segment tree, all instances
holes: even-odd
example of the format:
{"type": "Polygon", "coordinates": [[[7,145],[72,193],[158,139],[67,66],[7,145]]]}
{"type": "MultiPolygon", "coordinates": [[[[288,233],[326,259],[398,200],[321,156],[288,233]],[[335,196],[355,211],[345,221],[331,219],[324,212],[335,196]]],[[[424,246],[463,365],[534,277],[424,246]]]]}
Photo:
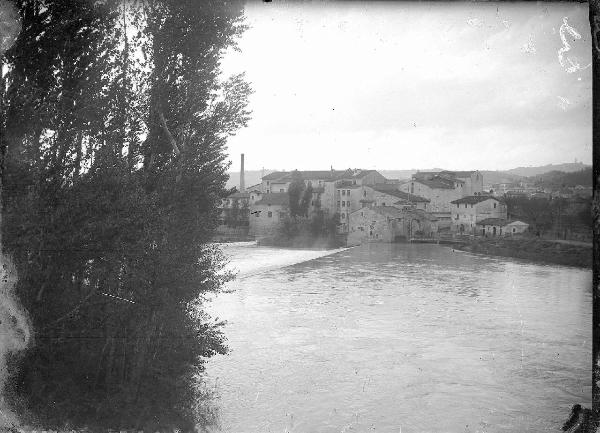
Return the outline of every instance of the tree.
{"type": "Polygon", "coordinates": [[[45,428],[64,425],[162,430],[175,427],[190,431],[203,415],[194,412],[194,402],[198,397],[194,378],[202,368],[204,358],[227,351],[220,327],[202,311],[203,296],[220,290],[228,277],[220,271],[225,263],[219,251],[208,243],[218,220],[217,206],[226,185],[225,141],[248,121],[247,98],[251,89],[240,75],[221,81],[219,59],[244,29],[241,3],[162,0],[141,3],[23,0],[18,5],[24,29],[5,58],[3,97],[2,147],[6,149],[5,188],[4,248],[13,256],[18,273],[17,294],[30,315],[36,344],[25,353],[11,377],[10,391],[45,428]]]}
{"type": "Polygon", "coordinates": [[[234,228],[239,226],[240,218],[240,204],[238,199],[233,199],[232,208],[231,206],[230,215],[230,221],[229,226],[234,228]]]}
{"type": "Polygon", "coordinates": [[[302,195],[302,199],[301,199],[298,211],[301,216],[308,217],[308,210],[312,201],[313,189],[311,184],[309,184],[304,191],[304,194],[302,195]]]}
{"type": "Polygon", "coordinates": [[[288,189],[290,212],[290,216],[293,218],[304,215],[303,214],[301,206],[301,201],[305,187],[304,181],[303,181],[299,172],[296,169],[292,174],[292,180],[289,185],[288,189]]]}

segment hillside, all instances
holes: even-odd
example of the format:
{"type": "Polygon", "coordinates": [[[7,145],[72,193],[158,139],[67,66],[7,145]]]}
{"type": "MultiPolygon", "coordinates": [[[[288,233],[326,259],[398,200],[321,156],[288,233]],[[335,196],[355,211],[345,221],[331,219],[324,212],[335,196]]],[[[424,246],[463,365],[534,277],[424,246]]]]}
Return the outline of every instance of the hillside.
{"type": "Polygon", "coordinates": [[[534,183],[537,187],[555,189],[573,187],[579,185],[588,187],[592,187],[593,179],[592,168],[590,167],[579,171],[571,172],[552,171],[539,175],[527,178],[527,181],[534,183]]]}
{"type": "Polygon", "coordinates": [[[541,166],[533,167],[520,167],[504,171],[507,173],[527,177],[534,176],[546,173],[553,171],[558,171],[567,172],[567,173],[580,171],[591,166],[587,165],[580,162],[575,163],[553,164],[541,166]]]}

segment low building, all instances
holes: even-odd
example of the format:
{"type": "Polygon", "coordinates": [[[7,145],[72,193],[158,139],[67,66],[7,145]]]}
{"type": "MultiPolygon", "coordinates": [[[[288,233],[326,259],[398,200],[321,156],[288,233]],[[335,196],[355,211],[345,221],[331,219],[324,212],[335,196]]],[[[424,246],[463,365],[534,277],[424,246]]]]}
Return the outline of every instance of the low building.
{"type": "Polygon", "coordinates": [[[349,226],[346,245],[351,246],[371,242],[393,242],[415,238],[430,238],[436,235],[437,229],[437,221],[426,212],[422,210],[410,209],[401,209],[391,206],[374,206],[362,208],[353,212],[348,216],[349,226]]]}
{"type": "Polygon", "coordinates": [[[289,215],[289,194],[286,192],[282,193],[266,193],[262,195],[262,198],[254,203],[250,210],[249,223],[250,230],[249,231],[250,235],[257,237],[272,235],[277,231],[280,222],[289,215]]]}
{"type": "Polygon", "coordinates": [[[506,219],[498,218],[487,218],[477,222],[477,234],[483,236],[489,237],[502,236],[509,236],[523,233],[528,230],[529,224],[519,221],[507,221],[506,219]]]}
{"type": "Polygon", "coordinates": [[[505,225],[503,228],[505,235],[513,235],[520,234],[526,232],[529,228],[529,224],[518,220],[516,221],[512,221],[505,225]]]}
{"type": "Polygon", "coordinates": [[[466,234],[476,234],[477,226],[477,222],[490,218],[507,220],[507,209],[502,199],[496,197],[484,195],[477,195],[475,196],[467,196],[451,202],[451,224],[450,228],[453,233],[466,234]]]}

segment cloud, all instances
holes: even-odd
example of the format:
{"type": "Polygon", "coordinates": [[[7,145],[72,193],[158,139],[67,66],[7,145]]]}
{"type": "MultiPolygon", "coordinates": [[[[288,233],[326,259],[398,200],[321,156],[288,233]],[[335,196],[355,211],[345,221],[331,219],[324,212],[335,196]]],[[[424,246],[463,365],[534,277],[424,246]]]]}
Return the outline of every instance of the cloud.
{"type": "Polygon", "coordinates": [[[592,161],[588,138],[591,134],[591,69],[568,73],[558,59],[558,51],[565,48],[558,30],[567,15],[569,25],[583,37],[568,42],[570,49],[563,54],[583,66],[590,62],[587,11],[582,5],[548,4],[398,4],[330,3],[299,6],[287,3],[266,7],[250,3],[247,13],[252,27],[239,44],[243,52],[230,54],[224,61],[225,71],[232,72],[246,70],[255,90],[251,98],[253,118],[248,127],[230,142],[230,151],[235,154],[244,151],[265,166],[283,167],[288,164],[290,153],[280,151],[285,146],[304,149],[311,157],[293,157],[299,168],[328,167],[333,160],[349,166],[370,165],[381,168],[428,167],[433,161],[424,151],[449,157],[446,166],[456,166],[468,161],[475,167],[506,167],[532,164],[551,155],[558,162],[572,159],[574,152],[585,162],[592,161]],[[489,161],[481,150],[483,137],[500,149],[502,156],[489,161]],[[444,152],[449,136],[459,139],[462,154],[444,152]],[[395,138],[421,151],[409,152],[391,144],[395,138]],[[548,147],[564,151],[539,151],[542,141],[548,147]],[[566,151],[561,140],[568,140],[572,147],[566,151]],[[510,149],[516,141],[522,149],[517,152],[510,149]],[[563,133],[548,134],[558,130],[569,131],[568,139],[563,133]],[[402,163],[408,154],[412,162],[402,163]]]}

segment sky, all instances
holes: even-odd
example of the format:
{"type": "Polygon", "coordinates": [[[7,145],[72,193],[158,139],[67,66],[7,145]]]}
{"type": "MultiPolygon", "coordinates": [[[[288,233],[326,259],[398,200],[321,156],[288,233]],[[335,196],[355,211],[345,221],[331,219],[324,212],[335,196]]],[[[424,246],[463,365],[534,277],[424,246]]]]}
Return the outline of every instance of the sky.
{"type": "Polygon", "coordinates": [[[228,145],[233,171],[239,170],[239,153],[245,153],[245,169],[326,169],[333,168],[398,169],[431,168],[497,170],[576,161],[592,164],[592,81],[590,28],[587,3],[511,3],[311,2],[247,2],[245,12],[248,29],[238,41],[240,51],[228,50],[222,62],[224,75],[244,72],[254,91],[249,100],[253,116],[247,127],[231,138],[228,145]]]}

